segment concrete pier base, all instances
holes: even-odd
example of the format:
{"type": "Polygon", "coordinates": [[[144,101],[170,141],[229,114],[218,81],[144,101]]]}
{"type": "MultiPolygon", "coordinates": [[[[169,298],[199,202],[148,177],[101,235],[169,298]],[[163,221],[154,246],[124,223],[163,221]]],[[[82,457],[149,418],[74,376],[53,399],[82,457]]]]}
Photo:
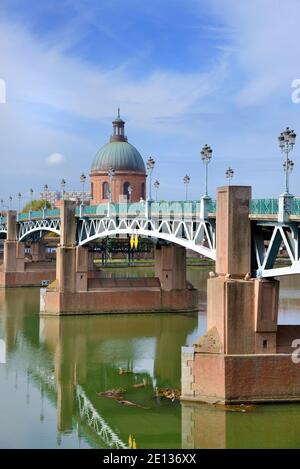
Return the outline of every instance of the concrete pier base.
{"type": "Polygon", "coordinates": [[[73,293],[52,291],[48,288],[44,296],[44,309],[40,314],[53,315],[61,315],[113,313],[136,313],[140,312],[144,313],[161,312],[187,312],[198,311],[198,292],[194,289],[190,290],[165,292],[158,286],[155,287],[147,286],[146,285],[137,287],[131,286],[127,286],[103,289],[95,291],[77,292],[73,293]]]}
{"type": "Polygon", "coordinates": [[[192,347],[182,349],[182,400],[187,400],[214,403],[235,404],[255,402],[300,401],[300,365],[293,357],[291,348],[292,340],[300,338],[299,327],[284,329],[277,325],[278,311],[279,281],[251,278],[251,230],[249,218],[249,203],[251,196],[250,187],[230,187],[219,189],[217,195],[217,238],[216,275],[208,280],[207,331],[192,347]]]}
{"type": "MultiPolygon", "coordinates": [[[[34,286],[41,287],[45,281],[50,283],[54,281],[56,276],[55,271],[55,265],[50,267],[46,268],[40,265],[36,265],[36,270],[26,270],[22,272],[6,272],[0,271],[0,287],[10,288],[19,287],[23,287],[34,286]]],[[[33,268],[32,264],[30,267],[33,268]]]]}
{"type": "Polygon", "coordinates": [[[187,353],[183,352],[182,357],[182,367],[184,375],[193,377],[190,382],[186,380],[182,389],[182,399],[188,401],[196,401],[213,403],[234,404],[268,402],[283,402],[300,401],[300,365],[293,362],[291,354],[271,354],[267,355],[253,354],[230,355],[224,354],[187,353]]]}
{"type": "Polygon", "coordinates": [[[55,278],[55,263],[44,261],[44,255],[40,256],[41,252],[45,253],[44,247],[39,246],[39,243],[33,243],[35,256],[34,259],[40,260],[32,263],[25,258],[25,242],[16,241],[16,211],[9,211],[7,215],[7,238],[4,242],[4,248],[3,263],[0,267],[0,287],[5,287],[40,286],[45,282],[52,282],[55,278]]]}
{"type": "Polygon", "coordinates": [[[95,270],[93,259],[93,253],[89,253],[88,246],[76,246],[76,232],[75,205],[68,201],[64,201],[61,210],[61,244],[57,250],[57,260],[56,279],[45,291],[41,299],[41,314],[58,315],[84,314],[154,312],[169,312],[198,311],[198,292],[186,279],[186,252],[184,248],[178,246],[168,245],[158,246],[155,255],[155,266],[156,276],[152,278],[111,279],[101,278],[101,273],[95,270]]]}

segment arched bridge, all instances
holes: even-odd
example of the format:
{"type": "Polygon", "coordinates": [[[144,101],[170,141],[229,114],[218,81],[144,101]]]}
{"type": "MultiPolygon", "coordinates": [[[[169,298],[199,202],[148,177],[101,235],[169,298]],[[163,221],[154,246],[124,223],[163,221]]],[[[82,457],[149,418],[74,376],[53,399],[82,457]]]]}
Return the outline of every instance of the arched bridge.
{"type": "MultiPolygon", "coordinates": [[[[102,204],[94,206],[83,206],[76,208],[77,232],[77,244],[83,246],[102,238],[127,234],[153,238],[180,245],[211,259],[216,260],[216,238],[215,234],[216,212],[216,203],[210,199],[206,202],[206,206],[202,206],[202,201],[141,202],[137,203],[102,204]]],[[[252,264],[252,275],[259,277],[269,277],[294,274],[300,274],[299,223],[300,225],[300,198],[293,198],[287,216],[283,221],[278,199],[255,199],[250,201],[249,214],[252,230],[252,244],[251,248],[252,264]],[[282,256],[282,264],[277,263],[282,256]]],[[[61,233],[60,209],[49,210],[33,211],[26,213],[17,214],[17,240],[23,241],[31,237],[42,237],[45,232],[61,233]]],[[[0,235],[5,238],[7,231],[7,223],[5,217],[0,218],[0,235]]]]}

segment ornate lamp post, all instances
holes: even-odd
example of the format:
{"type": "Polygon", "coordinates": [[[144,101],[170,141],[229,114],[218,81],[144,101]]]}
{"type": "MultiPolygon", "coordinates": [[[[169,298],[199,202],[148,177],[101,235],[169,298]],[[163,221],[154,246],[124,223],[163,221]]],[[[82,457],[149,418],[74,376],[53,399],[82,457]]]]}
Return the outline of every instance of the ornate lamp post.
{"type": "Polygon", "coordinates": [[[208,164],[209,164],[212,157],[212,155],[213,151],[212,151],[211,147],[206,144],[205,145],[202,149],[200,155],[201,153],[201,158],[205,166],[205,190],[204,197],[207,198],[208,198],[208,188],[207,190],[208,182],[208,164]]]}
{"type": "Polygon", "coordinates": [[[149,175],[149,194],[150,202],[152,199],[152,191],[151,193],[152,185],[152,174],[155,164],[154,158],[150,157],[149,158],[147,161],[147,172],[149,175]]]}
{"type": "Polygon", "coordinates": [[[160,186],[160,184],[158,180],[157,179],[154,183],[154,187],[156,192],[156,201],[157,203],[158,190],[160,186]]]}
{"type": "Polygon", "coordinates": [[[226,179],[228,179],[228,184],[230,187],[230,182],[234,175],[234,171],[230,166],[225,172],[226,179]]]}
{"type": "Polygon", "coordinates": [[[285,174],[285,192],[279,196],[278,222],[287,222],[292,211],[293,205],[293,195],[289,193],[289,174],[292,172],[294,164],[292,160],[289,157],[290,152],[293,150],[295,143],[296,137],[296,133],[292,130],[287,127],[278,137],[278,141],[279,147],[281,151],[285,158],[283,165],[283,169],[285,174]]]}
{"type": "Polygon", "coordinates": [[[109,178],[109,201],[111,204],[112,200],[112,181],[115,174],[115,170],[114,168],[110,168],[107,173],[109,178]]]}
{"type": "Polygon", "coordinates": [[[291,172],[293,168],[293,164],[291,168],[290,169],[289,160],[289,153],[292,151],[295,144],[296,136],[296,132],[295,134],[294,130],[290,130],[288,126],[284,131],[279,134],[278,140],[279,146],[281,151],[285,157],[284,169],[285,175],[285,194],[289,195],[289,172],[291,172]]]}
{"type": "Polygon", "coordinates": [[[183,181],[186,189],[186,202],[188,199],[188,186],[190,182],[190,177],[188,175],[185,175],[184,179],[183,177],[183,181]]]}
{"type": "Polygon", "coordinates": [[[22,195],[19,191],[18,196],[18,214],[20,214],[21,210],[21,201],[22,195]]]}
{"type": "Polygon", "coordinates": [[[13,197],[11,196],[9,196],[9,210],[12,210],[12,203],[13,197]]]}
{"type": "Polygon", "coordinates": [[[30,190],[30,211],[32,211],[33,198],[33,194],[34,192],[32,188],[30,190]]]}
{"type": "Polygon", "coordinates": [[[128,188],[129,202],[131,202],[131,197],[133,190],[132,186],[130,185],[129,184],[128,188]]]}
{"type": "Polygon", "coordinates": [[[293,170],[294,166],[294,162],[289,158],[286,162],[285,160],[283,164],[283,169],[286,175],[287,178],[289,175],[293,170]]]}
{"type": "Polygon", "coordinates": [[[64,201],[65,197],[65,192],[66,182],[64,178],[61,181],[61,197],[64,201]]]}
{"type": "Polygon", "coordinates": [[[46,183],[44,186],[45,205],[44,208],[47,209],[48,195],[48,186],[46,183]]]}
{"type": "Polygon", "coordinates": [[[80,181],[82,185],[82,204],[84,204],[84,200],[85,188],[86,177],[82,172],[81,178],[80,176],[80,181]]]}

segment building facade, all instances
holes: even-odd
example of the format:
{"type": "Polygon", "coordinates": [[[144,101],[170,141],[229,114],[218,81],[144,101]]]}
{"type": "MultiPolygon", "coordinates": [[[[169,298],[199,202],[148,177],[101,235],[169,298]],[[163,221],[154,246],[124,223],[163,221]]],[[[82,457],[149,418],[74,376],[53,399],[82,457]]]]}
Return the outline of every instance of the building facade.
{"type": "Polygon", "coordinates": [[[129,201],[136,202],[146,198],[146,171],[145,164],[142,157],[136,148],[128,142],[125,132],[125,122],[121,119],[119,108],[118,110],[118,116],[113,122],[113,132],[109,142],[102,147],[96,154],[92,164],[90,176],[91,190],[91,204],[96,204],[108,202],[111,193],[111,200],[113,203],[129,201]]]}

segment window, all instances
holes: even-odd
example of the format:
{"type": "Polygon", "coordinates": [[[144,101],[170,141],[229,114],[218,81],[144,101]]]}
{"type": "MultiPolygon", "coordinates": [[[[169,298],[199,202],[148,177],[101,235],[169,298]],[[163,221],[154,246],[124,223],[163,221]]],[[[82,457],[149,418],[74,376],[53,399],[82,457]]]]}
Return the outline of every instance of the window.
{"type": "Polygon", "coordinates": [[[91,186],[91,196],[93,199],[94,195],[94,185],[92,181],[91,186]]]}
{"type": "Polygon", "coordinates": [[[109,186],[108,182],[103,182],[102,187],[102,198],[104,199],[108,199],[109,197],[109,186]]]}
{"type": "Polygon", "coordinates": [[[145,183],[142,183],[141,186],[141,193],[140,197],[144,199],[145,199],[145,183]]]}
{"type": "Polygon", "coordinates": [[[129,198],[129,191],[128,191],[130,184],[129,182],[125,182],[123,186],[123,193],[127,198],[128,200],[129,198]]]}

